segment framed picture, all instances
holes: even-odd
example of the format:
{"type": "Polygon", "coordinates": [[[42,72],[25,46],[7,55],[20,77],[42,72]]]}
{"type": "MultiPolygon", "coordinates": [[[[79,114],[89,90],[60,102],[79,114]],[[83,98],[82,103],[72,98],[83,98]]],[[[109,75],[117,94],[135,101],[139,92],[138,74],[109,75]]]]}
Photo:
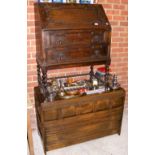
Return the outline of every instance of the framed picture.
{"type": "Polygon", "coordinates": [[[76,0],[66,0],[67,3],[76,3],[76,0]]]}
{"type": "Polygon", "coordinates": [[[94,0],[80,0],[80,3],[83,4],[93,4],[94,2],[94,0]]]}
{"type": "Polygon", "coordinates": [[[52,0],[38,0],[38,2],[52,2],[52,0]]]}
{"type": "Polygon", "coordinates": [[[52,0],[52,2],[57,3],[63,3],[63,0],[52,0]]]}

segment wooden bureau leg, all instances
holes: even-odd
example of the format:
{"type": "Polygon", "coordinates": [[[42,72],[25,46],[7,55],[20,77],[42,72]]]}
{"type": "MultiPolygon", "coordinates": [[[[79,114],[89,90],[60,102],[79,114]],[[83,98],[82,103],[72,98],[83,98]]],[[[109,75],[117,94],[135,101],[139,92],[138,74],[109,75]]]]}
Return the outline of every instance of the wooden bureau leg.
{"type": "Polygon", "coordinates": [[[42,83],[41,78],[41,73],[40,69],[41,69],[39,64],[37,64],[37,77],[39,86],[41,86],[41,81],[42,83]]]}
{"type": "Polygon", "coordinates": [[[90,74],[89,72],[90,76],[90,80],[91,82],[93,75],[94,77],[94,66],[91,65],[90,68],[90,74]]]}
{"type": "Polygon", "coordinates": [[[109,65],[106,65],[105,68],[105,90],[108,91],[109,87],[109,82],[108,84],[109,78],[109,65]]]}
{"type": "Polygon", "coordinates": [[[47,70],[44,68],[42,71],[42,81],[44,88],[47,88],[47,70]]]}
{"type": "Polygon", "coordinates": [[[47,72],[46,68],[43,68],[42,71],[42,86],[44,90],[44,97],[47,98],[48,98],[48,94],[47,87],[48,83],[47,85],[47,72]]]}

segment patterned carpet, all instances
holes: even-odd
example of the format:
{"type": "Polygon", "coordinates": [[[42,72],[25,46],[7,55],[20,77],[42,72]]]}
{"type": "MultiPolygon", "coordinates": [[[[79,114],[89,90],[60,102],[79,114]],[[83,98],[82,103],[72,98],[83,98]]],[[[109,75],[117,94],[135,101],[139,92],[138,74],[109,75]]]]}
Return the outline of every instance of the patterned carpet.
{"type": "MultiPolygon", "coordinates": [[[[127,108],[125,108],[123,116],[122,131],[120,136],[116,134],[114,135],[101,138],[94,140],[93,140],[79,144],[74,145],[67,147],[50,151],[47,152],[46,155],[127,155],[128,153],[128,112],[127,108]]],[[[37,131],[33,131],[34,147],[35,155],[44,155],[41,141],[40,136],[39,136],[37,131]]]]}

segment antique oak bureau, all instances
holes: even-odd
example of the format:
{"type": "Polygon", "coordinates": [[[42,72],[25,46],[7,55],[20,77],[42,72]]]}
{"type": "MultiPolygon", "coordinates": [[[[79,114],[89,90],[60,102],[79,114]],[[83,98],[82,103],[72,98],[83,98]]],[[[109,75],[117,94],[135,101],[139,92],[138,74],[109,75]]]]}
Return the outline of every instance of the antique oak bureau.
{"type": "MultiPolygon", "coordinates": [[[[121,126],[125,96],[125,92],[123,88],[119,87],[116,89],[111,89],[109,82],[109,66],[111,62],[110,55],[111,27],[103,8],[102,5],[96,4],[71,4],[49,3],[35,3],[36,10],[39,12],[40,20],[40,25],[41,29],[40,34],[41,39],[36,57],[37,62],[38,84],[40,85],[34,88],[35,96],[35,104],[38,128],[42,139],[45,151],[46,151],[74,144],[101,137],[117,133],[120,134],[121,130],[121,126]],[[65,85],[62,86],[63,79],[66,79],[78,76],[85,76],[89,77],[88,81],[92,82],[94,77],[104,85],[104,92],[89,94],[89,87],[84,89],[84,93],[81,95],[76,95],[69,98],[61,98],[66,92],[61,91],[65,89],[65,85]],[[55,69],[70,68],[80,66],[90,66],[90,72],[85,74],[73,75],[68,75],[60,77],[47,77],[49,69],[51,72],[55,69]],[[103,65],[105,68],[105,73],[104,75],[105,79],[97,78],[94,71],[94,65],[103,65]],[[56,82],[58,89],[51,85],[52,80],[56,82]]],[[[99,88],[94,87],[90,87],[92,92],[99,88]]],[[[67,87],[77,90],[82,87],[67,87]]]]}

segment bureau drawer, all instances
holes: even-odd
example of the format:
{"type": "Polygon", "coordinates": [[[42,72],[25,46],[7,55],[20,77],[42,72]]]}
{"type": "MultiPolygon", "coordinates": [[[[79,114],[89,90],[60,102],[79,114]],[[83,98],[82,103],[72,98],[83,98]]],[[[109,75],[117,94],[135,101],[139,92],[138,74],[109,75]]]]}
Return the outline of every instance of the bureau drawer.
{"type": "Polygon", "coordinates": [[[92,46],[85,45],[81,45],[81,46],[62,47],[52,48],[48,48],[44,51],[46,51],[46,60],[49,64],[53,65],[62,64],[60,65],[67,64],[88,62],[89,59],[89,62],[97,62],[95,61],[101,62],[106,60],[107,58],[107,48],[103,47],[98,47],[103,45],[96,46],[92,45],[92,46]]]}
{"type": "Polygon", "coordinates": [[[45,47],[49,48],[64,47],[69,46],[73,46],[80,45],[78,46],[86,45],[90,45],[92,43],[99,43],[104,42],[104,38],[103,31],[99,31],[85,30],[86,31],[80,30],[68,30],[64,31],[46,31],[45,34],[46,34],[45,47]]]}
{"type": "Polygon", "coordinates": [[[105,37],[105,32],[102,30],[70,30],[62,31],[64,30],[59,31],[55,30],[56,31],[46,31],[44,32],[45,38],[44,45],[44,49],[46,56],[46,61],[49,63],[56,63],[54,64],[60,63],[58,64],[65,63],[72,63],[69,61],[76,62],[78,59],[78,63],[85,61],[101,61],[106,60],[107,57],[108,47],[107,41],[105,37]]]}
{"type": "Polygon", "coordinates": [[[91,35],[89,31],[82,31],[84,32],[78,31],[68,31],[64,33],[63,32],[58,34],[56,33],[52,34],[54,33],[50,33],[50,46],[55,48],[56,47],[63,46],[61,47],[66,46],[72,46],[77,45],[90,44],[91,42],[91,35]]]}

